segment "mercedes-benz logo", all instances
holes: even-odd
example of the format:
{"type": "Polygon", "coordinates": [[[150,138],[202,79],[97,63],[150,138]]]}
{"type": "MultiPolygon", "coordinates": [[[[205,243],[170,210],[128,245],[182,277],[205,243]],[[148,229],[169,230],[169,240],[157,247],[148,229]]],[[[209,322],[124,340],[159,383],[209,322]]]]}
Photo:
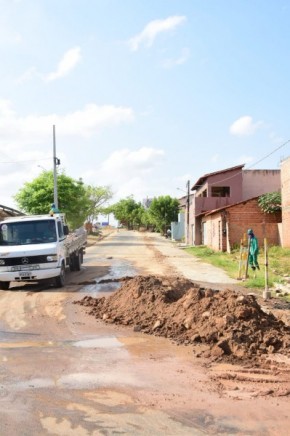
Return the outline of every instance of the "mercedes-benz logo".
{"type": "Polygon", "coordinates": [[[23,257],[21,260],[22,264],[28,264],[29,263],[29,259],[27,257],[23,257]]]}

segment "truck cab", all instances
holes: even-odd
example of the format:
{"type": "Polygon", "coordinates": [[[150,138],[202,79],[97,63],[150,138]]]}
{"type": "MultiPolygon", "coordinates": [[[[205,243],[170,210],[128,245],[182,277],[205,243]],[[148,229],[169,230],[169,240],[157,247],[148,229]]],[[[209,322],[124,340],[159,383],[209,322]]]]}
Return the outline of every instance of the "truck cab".
{"type": "Polygon", "coordinates": [[[45,279],[54,279],[56,286],[64,286],[64,273],[66,266],[70,263],[70,259],[67,253],[67,248],[65,244],[68,233],[68,227],[63,214],[56,214],[52,215],[20,216],[11,218],[7,218],[0,222],[0,289],[9,289],[10,282],[37,281],[45,279]]]}

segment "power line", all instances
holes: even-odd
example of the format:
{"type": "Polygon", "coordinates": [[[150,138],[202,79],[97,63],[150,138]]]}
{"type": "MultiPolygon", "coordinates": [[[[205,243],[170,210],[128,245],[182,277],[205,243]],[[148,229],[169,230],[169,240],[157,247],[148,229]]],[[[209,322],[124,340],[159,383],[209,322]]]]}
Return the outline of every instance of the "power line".
{"type": "Polygon", "coordinates": [[[282,144],[262,158],[250,166],[249,168],[251,168],[267,158],[283,147],[290,142],[290,140],[288,140],[282,144]]]}
{"type": "Polygon", "coordinates": [[[0,164],[15,164],[29,162],[36,162],[46,160],[50,160],[53,158],[51,157],[47,158],[33,159],[22,160],[16,161],[4,161],[0,162],[0,164]]]}
{"type": "MultiPolygon", "coordinates": [[[[248,167],[248,169],[252,168],[253,167],[267,158],[273,154],[277,151],[282,148],[290,142],[290,140],[287,140],[287,141],[283,143],[279,146],[263,157],[248,167]]],[[[241,170],[241,171],[231,176],[229,176],[224,179],[220,180],[216,182],[211,183],[211,186],[217,184],[219,184],[223,182],[231,179],[243,173],[243,170],[241,170]]],[[[204,185],[202,185],[195,185],[193,186],[200,187],[204,185]]]]}

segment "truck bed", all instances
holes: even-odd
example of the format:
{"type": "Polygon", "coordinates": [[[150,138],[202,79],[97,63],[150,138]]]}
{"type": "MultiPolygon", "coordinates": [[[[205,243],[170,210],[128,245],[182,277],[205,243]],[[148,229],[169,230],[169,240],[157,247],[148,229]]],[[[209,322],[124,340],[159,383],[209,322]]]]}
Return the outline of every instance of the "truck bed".
{"type": "Polygon", "coordinates": [[[82,228],[81,228],[72,233],[69,234],[66,239],[64,244],[65,246],[67,251],[67,255],[70,255],[75,252],[86,246],[87,242],[87,231],[82,228]]]}

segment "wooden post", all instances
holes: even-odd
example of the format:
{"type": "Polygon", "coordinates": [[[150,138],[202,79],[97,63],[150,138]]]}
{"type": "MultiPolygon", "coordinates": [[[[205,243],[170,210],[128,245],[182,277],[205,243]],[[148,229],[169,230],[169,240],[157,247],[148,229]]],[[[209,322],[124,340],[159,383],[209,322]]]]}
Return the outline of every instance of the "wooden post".
{"type": "Polygon", "coordinates": [[[264,251],[265,269],[265,289],[263,293],[263,296],[264,300],[271,298],[271,291],[269,291],[268,286],[268,251],[267,240],[268,239],[264,238],[264,251]]]}
{"type": "Polygon", "coordinates": [[[237,280],[241,280],[242,278],[241,274],[242,270],[243,258],[243,240],[242,238],[240,242],[240,246],[239,263],[239,268],[237,280]]]}
{"type": "Polygon", "coordinates": [[[248,266],[249,262],[250,246],[250,239],[248,236],[248,243],[246,257],[245,273],[244,277],[245,281],[249,276],[248,275],[248,266]]]}

